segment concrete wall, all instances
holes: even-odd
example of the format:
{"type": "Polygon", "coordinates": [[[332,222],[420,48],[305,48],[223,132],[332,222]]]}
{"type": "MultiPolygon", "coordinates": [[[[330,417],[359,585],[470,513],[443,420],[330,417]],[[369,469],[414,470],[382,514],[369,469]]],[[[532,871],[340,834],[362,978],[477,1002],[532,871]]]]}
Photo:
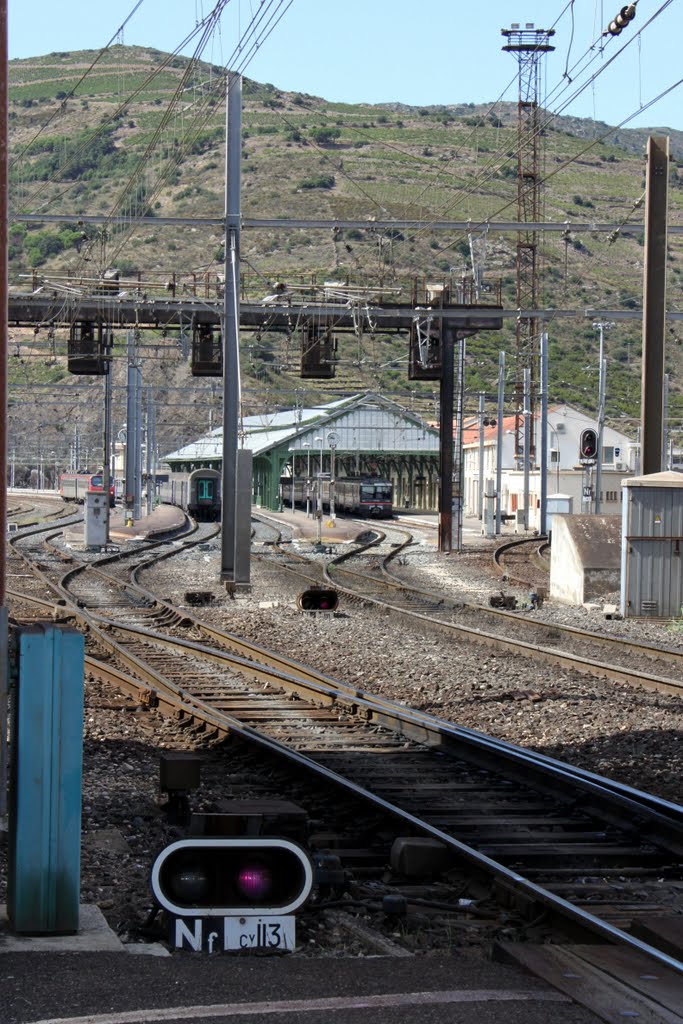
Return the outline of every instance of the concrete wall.
{"type": "Polygon", "coordinates": [[[621,517],[617,515],[558,515],[553,516],[550,580],[550,598],[561,603],[577,605],[602,597],[605,593],[619,589],[621,568],[621,517]]]}

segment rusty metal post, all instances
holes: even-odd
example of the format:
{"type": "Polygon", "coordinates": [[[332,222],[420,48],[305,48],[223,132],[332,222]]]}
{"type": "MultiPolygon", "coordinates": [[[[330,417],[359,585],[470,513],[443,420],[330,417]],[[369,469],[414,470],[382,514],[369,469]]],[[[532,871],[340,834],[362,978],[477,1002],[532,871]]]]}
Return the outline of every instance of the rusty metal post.
{"type": "Polygon", "coordinates": [[[0,574],[0,606],[5,605],[7,548],[6,533],[7,507],[6,481],[7,473],[7,372],[8,346],[8,7],[7,0],[0,0],[0,462],[3,478],[0,488],[0,563],[2,570],[0,574]]]}
{"type": "Polygon", "coordinates": [[[669,174],[669,136],[651,136],[648,141],[646,183],[644,281],[643,304],[643,345],[641,411],[641,471],[643,475],[659,472],[662,467],[664,339],[665,323],[668,178],[669,174]]]}
{"type": "Polygon", "coordinates": [[[454,345],[457,334],[454,323],[443,320],[442,325],[442,371],[440,385],[440,478],[438,546],[439,552],[449,554],[452,549],[453,458],[454,449],[453,428],[454,398],[454,345]]]}
{"type": "Polygon", "coordinates": [[[8,627],[6,601],[7,531],[7,371],[8,349],[8,7],[7,0],[0,0],[0,464],[4,478],[0,487],[0,818],[7,814],[7,749],[8,667],[7,651],[8,641],[8,627]]]}

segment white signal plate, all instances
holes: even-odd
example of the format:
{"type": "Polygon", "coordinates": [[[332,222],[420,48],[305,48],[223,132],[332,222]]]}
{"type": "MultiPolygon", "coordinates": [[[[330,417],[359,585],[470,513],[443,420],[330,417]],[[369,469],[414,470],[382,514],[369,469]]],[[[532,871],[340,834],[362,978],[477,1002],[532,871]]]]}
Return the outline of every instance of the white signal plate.
{"type": "Polygon", "coordinates": [[[295,917],[291,915],[257,915],[251,916],[228,916],[221,918],[175,918],[172,924],[172,942],[176,949],[200,952],[217,953],[223,951],[254,950],[280,952],[293,951],[295,947],[295,917]]]}
{"type": "Polygon", "coordinates": [[[225,917],[224,922],[224,950],[257,949],[276,951],[293,951],[295,947],[295,918],[292,914],[287,916],[245,917],[225,917]]]}

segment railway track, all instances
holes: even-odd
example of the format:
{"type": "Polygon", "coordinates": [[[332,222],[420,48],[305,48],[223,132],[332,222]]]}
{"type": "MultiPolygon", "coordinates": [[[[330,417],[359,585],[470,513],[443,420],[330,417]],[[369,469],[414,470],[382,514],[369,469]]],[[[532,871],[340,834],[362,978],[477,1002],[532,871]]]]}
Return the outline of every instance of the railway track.
{"type": "Polygon", "coordinates": [[[440,629],[482,645],[552,666],[557,666],[592,676],[678,695],[683,694],[683,653],[675,647],[667,648],[632,641],[620,636],[599,633],[541,621],[535,616],[482,606],[439,591],[428,590],[403,578],[393,566],[412,545],[412,535],[405,530],[383,527],[361,533],[357,547],[327,561],[291,551],[272,540],[267,550],[274,553],[260,555],[289,573],[299,577],[303,586],[333,586],[353,601],[367,603],[395,614],[410,615],[412,622],[421,621],[425,629],[440,629]],[[481,628],[482,618],[495,625],[495,630],[481,628]],[[363,565],[352,567],[347,563],[363,559],[363,565]]]}
{"type": "Polygon", "coordinates": [[[550,564],[548,556],[550,547],[546,537],[537,537],[512,540],[498,545],[493,554],[493,564],[502,580],[524,587],[543,597],[548,597],[550,564]]]}
{"type": "MultiPolygon", "coordinates": [[[[372,696],[239,639],[184,611],[182,615],[133,581],[114,577],[100,565],[69,570],[56,586],[70,595],[55,611],[80,622],[87,635],[89,675],[128,689],[136,698],[217,739],[230,734],[282,758],[381,812],[396,823],[393,835],[419,834],[441,842],[462,887],[486,879],[487,899],[498,893],[536,919],[558,922],[656,963],[659,970],[683,976],[683,965],[672,955],[624,932],[618,925],[638,915],[638,906],[662,918],[675,914],[683,879],[683,808],[611,781],[372,696]],[[140,609],[147,626],[126,620],[130,606],[140,609]]],[[[136,575],[141,571],[140,553],[136,553],[136,575]]]]}

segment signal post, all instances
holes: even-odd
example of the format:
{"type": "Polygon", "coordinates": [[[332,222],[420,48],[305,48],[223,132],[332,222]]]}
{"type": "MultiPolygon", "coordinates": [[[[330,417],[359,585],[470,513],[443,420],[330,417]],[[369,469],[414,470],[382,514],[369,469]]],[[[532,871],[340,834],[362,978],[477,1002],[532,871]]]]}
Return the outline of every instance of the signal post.
{"type": "Polygon", "coordinates": [[[583,468],[582,489],[582,509],[590,513],[594,497],[593,490],[593,468],[596,464],[598,449],[598,435],[596,430],[592,428],[587,428],[581,431],[579,446],[579,458],[583,468]]]}

